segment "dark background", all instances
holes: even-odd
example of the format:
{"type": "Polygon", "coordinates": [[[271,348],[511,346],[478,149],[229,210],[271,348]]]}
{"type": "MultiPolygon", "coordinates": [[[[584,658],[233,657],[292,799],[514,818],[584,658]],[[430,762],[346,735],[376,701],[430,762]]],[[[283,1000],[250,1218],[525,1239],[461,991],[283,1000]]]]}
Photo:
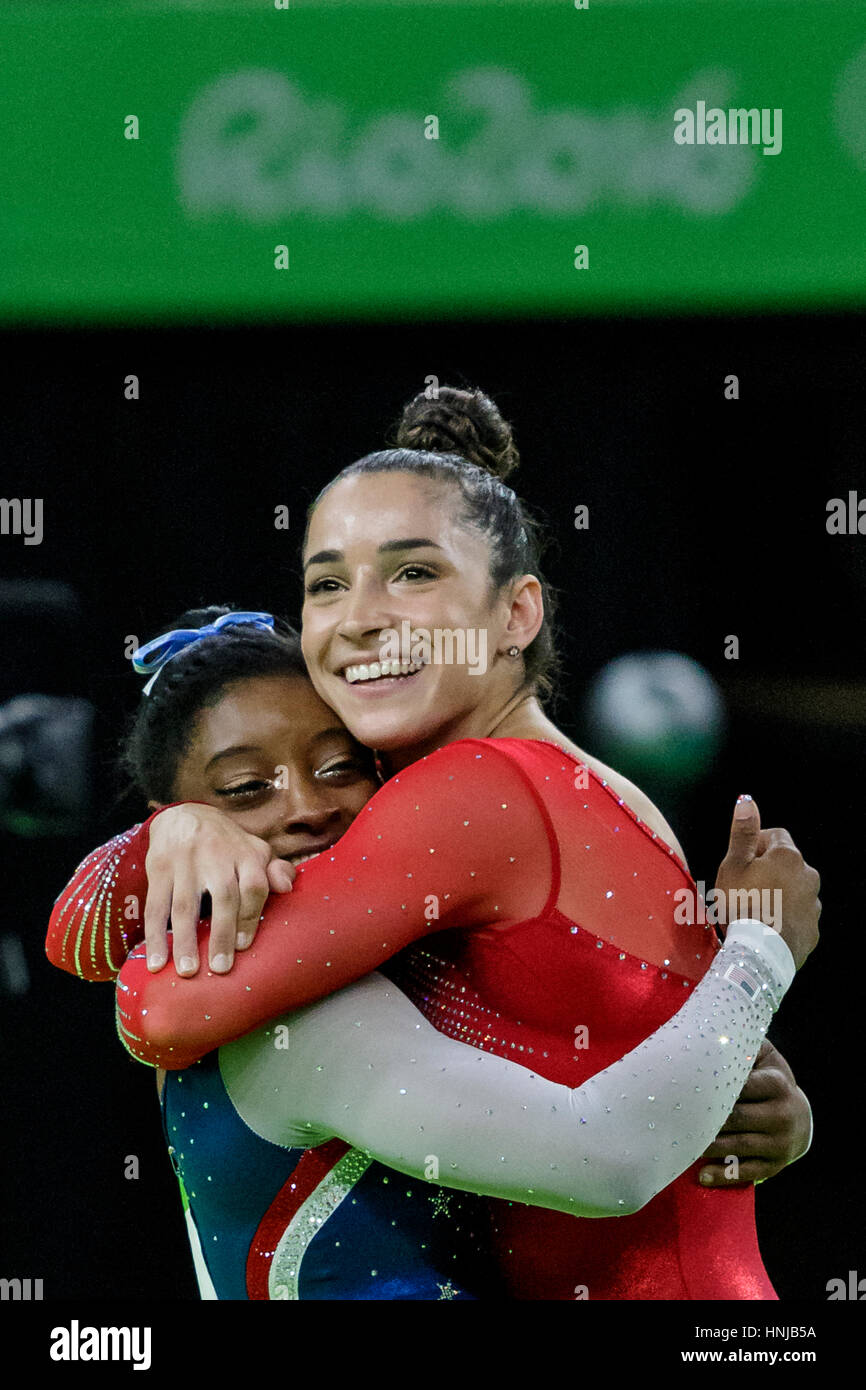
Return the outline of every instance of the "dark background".
{"type": "Polygon", "coordinates": [[[123,792],[114,764],[116,738],[142,684],[123,655],[127,634],[145,641],[187,606],[206,601],[298,614],[297,553],[309,498],[345,463],[384,444],[387,429],[431,373],[444,385],[480,385],[512,422],[524,465],[512,483],[550,528],[554,541],[546,569],[559,591],[566,667],[557,714],[563,729],[583,744],[581,701],[592,675],[621,652],[661,648],[683,651],[705,665],[725,692],[730,728],[716,765],[692,795],[665,806],[695,876],[712,886],[738,793],[756,796],[764,825],[785,825],[822,877],[822,943],[793,987],[771,1031],[812,1102],[817,1132],[810,1155],[758,1191],[758,1221],[763,1257],[781,1299],[826,1299],[826,1283],[863,1264],[856,1151],[862,1083],[855,1039],[866,700],[863,653],[866,537],[826,534],[826,502],[865,485],[863,465],[863,320],[852,316],[511,322],[236,329],[36,330],[3,334],[2,496],[44,498],[44,540],[39,547],[0,536],[2,577],[64,581],[79,595],[80,612],[63,621],[3,616],[0,701],[22,690],[85,696],[97,706],[92,813],[75,837],[21,838],[3,830],[4,931],[23,938],[30,990],[2,999],[6,1046],[3,1271],[44,1280],[45,1297],[197,1297],[175,1181],[164,1148],[152,1072],[130,1060],[115,1038],[111,987],[84,984],[49,967],[42,945],[51,904],[85,851],[141,816],[143,808],[123,792]],[[290,531],[274,530],[274,507],[290,507],[290,531]],[[739,375],[740,400],[724,400],[724,377],[739,375]],[[589,505],[590,530],[574,530],[574,507],[589,505]],[[124,377],[140,377],[140,400],[124,400],[124,377]],[[739,635],[739,661],[724,660],[724,638],[739,635]],[[125,1156],[139,1156],[140,1180],[124,1179],[125,1156]]]}

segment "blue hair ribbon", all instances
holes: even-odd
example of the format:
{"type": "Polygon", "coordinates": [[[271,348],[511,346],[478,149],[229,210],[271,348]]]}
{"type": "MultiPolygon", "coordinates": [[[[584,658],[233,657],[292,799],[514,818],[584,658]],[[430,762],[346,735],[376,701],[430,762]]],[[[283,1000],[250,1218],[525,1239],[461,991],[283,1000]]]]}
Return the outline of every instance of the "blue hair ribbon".
{"type": "Polygon", "coordinates": [[[162,667],[192,645],[204,638],[220,633],[230,626],[249,625],[262,630],[275,630],[275,618],[269,613],[237,611],[224,614],[213,623],[199,628],[173,630],[158,637],[137,649],[132,658],[133,667],[140,674],[151,676],[143,691],[148,696],[162,667]]]}

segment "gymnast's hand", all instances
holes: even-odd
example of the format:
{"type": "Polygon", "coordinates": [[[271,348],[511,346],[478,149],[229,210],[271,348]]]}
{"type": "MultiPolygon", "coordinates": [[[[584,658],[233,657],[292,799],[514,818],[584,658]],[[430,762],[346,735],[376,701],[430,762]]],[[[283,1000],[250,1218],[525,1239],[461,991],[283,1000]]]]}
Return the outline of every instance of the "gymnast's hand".
{"type": "Polygon", "coordinates": [[[810,1144],[811,1112],[806,1096],[797,1085],[791,1068],[771,1042],[764,1039],[756,1063],[731,1113],[716,1139],[701,1157],[705,1164],[699,1174],[700,1184],[715,1187],[743,1187],[775,1176],[804,1153],[810,1144]]]}
{"type": "Polygon", "coordinates": [[[167,925],[171,919],[173,959],[179,975],[193,976],[199,968],[197,932],[202,894],[209,894],[212,906],[209,957],[211,969],[221,973],[230,970],[236,949],[244,949],[252,943],[268,893],[290,891],[296,873],[292,865],[274,856],[269,843],[241,829],[228,815],[208,805],[193,803],[165,808],[151,823],[149,849],[145,862],[148,884],[144,921],[147,958],[150,970],[161,969],[168,959],[167,925]]]}
{"type": "Polygon", "coordinates": [[[818,920],[822,909],[819,898],[820,878],[816,870],[806,863],[788,831],[778,827],[762,831],[757,804],[750,799],[738,801],[732,824],[728,851],[719,868],[716,881],[716,915],[723,924],[745,917],[763,921],[783,936],[798,971],[818,942],[818,920]]]}

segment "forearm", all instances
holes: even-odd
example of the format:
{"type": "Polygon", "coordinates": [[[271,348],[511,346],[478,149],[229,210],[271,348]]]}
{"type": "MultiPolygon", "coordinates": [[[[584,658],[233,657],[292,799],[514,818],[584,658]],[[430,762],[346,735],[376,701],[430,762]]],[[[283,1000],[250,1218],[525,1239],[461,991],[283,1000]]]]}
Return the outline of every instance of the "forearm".
{"type": "Polygon", "coordinates": [[[793,975],[793,963],[780,937],[765,954],[755,955],[755,932],[731,930],[728,942],[678,1014],[630,1053],[575,1090],[544,1079],[521,1065],[469,1047],[439,1035],[407,999],[380,975],[373,975],[316,1006],[275,1022],[220,1051],[220,1066],[229,1094],[246,1124],[274,1143],[308,1145],[336,1135],[398,1171],[460,1189],[586,1216],[622,1215],[640,1208],[698,1158],[719,1127],[748,1074],[773,1011],[793,975]]]}
{"type": "MultiPolygon", "coordinates": [[[[521,771],[495,751],[468,740],[431,756],[379,790],[337,844],[300,869],[292,893],[269,897],[253,947],[237,956],[227,975],[203,971],[183,979],[171,968],[149,973],[143,950],[134,951],[119,977],[118,1015],[128,1048],[140,1060],[176,1071],[210,1051],[243,1035],[283,1010],[299,1008],[367,975],[407,945],[437,930],[530,919],[546,905],[552,879],[552,849],[535,790],[521,771]],[[431,921],[430,902],[438,906],[431,921]]],[[[199,928],[199,956],[207,960],[207,922],[199,928]]]]}

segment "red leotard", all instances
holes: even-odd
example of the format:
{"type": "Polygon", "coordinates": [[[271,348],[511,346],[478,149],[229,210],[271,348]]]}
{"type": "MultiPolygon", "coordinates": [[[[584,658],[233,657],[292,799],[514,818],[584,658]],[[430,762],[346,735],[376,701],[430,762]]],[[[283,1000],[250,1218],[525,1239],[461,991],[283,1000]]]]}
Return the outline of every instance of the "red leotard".
{"type": "MultiPolygon", "coordinates": [[[[293,893],[270,898],[254,947],[237,956],[230,975],[179,978],[170,966],[157,974],[148,973],[143,951],[135,951],[119,975],[118,1016],[127,1047],[141,1059],[176,1070],[280,1012],[312,1001],[362,976],[422,936],[437,934],[392,965],[393,977],[440,1030],[474,1045],[506,1055],[555,1081],[576,1087],[636,1046],[680,1009],[686,991],[704,975],[719,945],[711,928],[674,921],[675,891],[696,886],[677,856],[592,771],[549,742],[504,739],[457,741],[411,766],[377,792],[336,846],[300,870],[293,893]]],[[[703,1189],[697,1182],[697,1163],[637,1213],[599,1222],[491,1199],[499,1260],[515,1299],[775,1299],[761,1260],[754,1226],[754,1189],[703,1189]]],[[[116,894],[141,892],[142,845],[118,865],[116,894]]],[[[711,1073],[700,1084],[717,1085],[711,1073]]]]}

